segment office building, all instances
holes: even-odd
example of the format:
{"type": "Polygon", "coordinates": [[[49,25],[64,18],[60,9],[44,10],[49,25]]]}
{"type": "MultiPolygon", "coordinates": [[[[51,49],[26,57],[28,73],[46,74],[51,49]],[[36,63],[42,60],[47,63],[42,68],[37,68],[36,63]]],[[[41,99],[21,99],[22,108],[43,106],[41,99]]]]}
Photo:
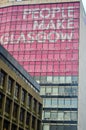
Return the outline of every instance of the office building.
{"type": "Polygon", "coordinates": [[[19,62],[33,77],[36,81],[40,84],[41,88],[40,94],[43,98],[43,104],[42,125],[42,129],[45,130],[85,130],[85,122],[86,118],[85,109],[86,104],[85,101],[86,97],[85,90],[85,86],[86,82],[85,78],[85,74],[86,66],[85,68],[86,61],[85,57],[86,53],[85,49],[86,43],[85,45],[86,23],[86,18],[82,3],[82,1],[78,0],[9,0],[5,0],[1,1],[0,7],[1,5],[0,12],[0,42],[19,62]]]}
{"type": "Polygon", "coordinates": [[[42,99],[39,94],[39,86],[33,79],[14,59],[0,44],[0,130],[37,130],[41,130],[42,126],[41,121],[42,123],[42,99]]]}

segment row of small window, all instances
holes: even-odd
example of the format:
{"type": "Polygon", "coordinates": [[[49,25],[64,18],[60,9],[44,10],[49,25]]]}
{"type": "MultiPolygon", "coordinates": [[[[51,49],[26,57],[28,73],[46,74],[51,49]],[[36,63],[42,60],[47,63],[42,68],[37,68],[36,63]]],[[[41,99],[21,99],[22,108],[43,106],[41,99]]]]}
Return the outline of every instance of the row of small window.
{"type": "MultiPolygon", "coordinates": [[[[23,54],[29,58],[30,55],[35,55],[39,57],[41,56],[39,55],[46,55],[44,56],[52,55],[50,56],[55,55],[65,54],[67,53],[73,57],[74,54],[78,54],[78,47],[79,49],[78,38],[77,41],[72,43],[66,43],[66,42],[62,44],[58,44],[52,43],[54,44],[49,43],[41,44],[36,43],[34,44],[19,44],[21,45],[17,44],[16,45],[12,44],[9,44],[9,43],[5,45],[4,46],[10,50],[8,51],[13,51],[10,53],[15,54],[19,54],[23,55],[23,54]],[[22,50],[24,51],[19,51],[22,50]],[[72,51],[73,53],[70,52],[72,51]],[[52,51],[51,49],[52,47],[52,51]]],[[[1,33],[0,36],[2,35],[1,33]]]]}
{"type": "MultiPolygon", "coordinates": [[[[62,64],[64,68],[64,65],[66,69],[66,65],[68,65],[72,66],[71,63],[72,61],[73,66],[75,61],[77,65],[78,63],[78,50],[76,53],[72,52],[74,53],[63,53],[59,52],[59,54],[57,53],[58,54],[53,53],[49,54],[48,52],[47,54],[39,53],[37,55],[36,51],[34,54],[28,53],[30,54],[24,54],[26,53],[22,51],[22,54],[21,51],[22,50],[20,47],[20,53],[19,53],[18,49],[16,53],[14,49],[13,51],[15,52],[10,52],[17,58],[18,58],[19,61],[23,61],[27,63],[29,60],[31,65],[32,63],[32,66],[34,61],[34,64],[39,65],[40,65],[42,61],[42,65],[46,65],[47,62],[49,66],[50,63],[50,65],[54,65],[54,67],[53,67],[54,69],[57,64],[56,62],[58,61],[61,66],[62,64]],[[53,60],[53,64],[52,62],[53,60]],[[43,59],[45,60],[42,60],[43,59]]],[[[11,51],[11,47],[10,45],[9,51],[11,51]]],[[[26,50],[26,48],[26,47],[24,48],[22,48],[26,50]]],[[[35,48],[38,49],[38,48],[39,47],[35,48]]],[[[66,50],[64,51],[66,52],[66,50]]],[[[13,50],[13,47],[12,48],[13,50]]]]}
{"type": "Polygon", "coordinates": [[[47,95],[45,96],[54,95],[67,96],[77,96],[78,94],[78,87],[76,86],[41,86],[40,91],[40,95],[47,95]]]}
{"type": "MultiPolygon", "coordinates": [[[[13,101],[8,98],[6,98],[5,108],[5,112],[7,116],[12,115],[14,120],[16,120],[17,122],[19,115],[19,111],[20,113],[20,119],[19,117],[20,122],[23,122],[24,124],[25,114],[26,110],[24,108],[20,108],[18,104],[14,103],[14,104],[11,102],[13,101]],[[13,107],[13,114],[12,111],[12,105],[13,107]]],[[[1,93],[0,95],[0,112],[4,111],[3,110],[3,109],[4,103],[3,105],[4,99],[4,97],[1,93]]],[[[29,125],[29,123],[31,119],[29,118],[31,118],[31,114],[28,112],[27,111],[26,121],[26,125],[29,125]]],[[[33,107],[36,109],[36,106],[33,107]]],[[[40,114],[42,111],[41,109],[41,111],[40,114]]]]}
{"type": "MultiPolygon", "coordinates": [[[[28,85],[30,87],[35,90],[35,92],[39,93],[38,92],[38,91],[36,87],[34,87],[34,85],[29,82],[28,79],[29,78],[24,77],[21,73],[17,71],[17,69],[12,66],[12,65],[7,62],[8,66],[10,66],[11,69],[15,72],[16,72],[16,74],[22,78],[28,85]]],[[[5,73],[3,69],[0,69],[0,87],[4,86],[4,82],[7,74],[5,73]]],[[[6,82],[8,82],[7,84],[9,87],[9,82],[12,82],[10,84],[13,85],[14,80],[9,76],[8,81],[6,82]],[[12,81],[9,81],[10,80],[12,81]]]]}
{"type": "Polygon", "coordinates": [[[54,124],[56,125],[52,125],[45,123],[47,124],[43,124],[43,130],[77,130],[77,125],[70,125],[72,124],[64,125],[65,124],[60,125],[54,124]]]}
{"type": "MultiPolygon", "coordinates": [[[[26,92],[23,88],[21,90],[21,87],[17,82],[15,86],[13,79],[10,77],[8,77],[7,84],[7,94],[12,96],[13,97],[14,95],[15,101],[16,99],[19,103],[20,102],[25,106],[29,107],[29,108],[34,110],[36,113],[36,106],[38,106],[38,110],[39,112],[37,113],[40,113],[41,107],[42,107],[40,103],[38,103],[36,99],[32,98],[32,97],[28,92],[27,94],[27,90],[26,92]]],[[[0,88],[3,89],[4,92],[5,83],[6,81],[6,74],[2,71],[0,71],[0,88]]]]}
{"type": "MultiPolygon", "coordinates": [[[[13,53],[14,57],[18,58],[19,61],[25,61],[27,64],[28,61],[32,62],[30,61],[34,62],[35,61],[36,66],[38,64],[39,66],[39,61],[41,64],[42,58],[46,60],[44,61],[51,65],[53,65],[54,64],[53,68],[56,68],[54,62],[57,61],[59,61],[59,64],[61,63],[60,62],[64,61],[65,62],[67,63],[60,64],[63,65],[64,68],[64,65],[67,70],[66,64],[67,65],[68,65],[67,61],[68,63],[68,61],[72,62],[73,65],[73,60],[74,61],[76,61],[77,63],[78,59],[78,53],[72,54],[74,55],[68,54],[58,54],[60,55],[57,54],[53,55],[55,54],[48,55],[50,54],[42,55],[42,53],[39,57],[39,54],[30,55],[26,55],[23,53],[24,54],[20,54],[17,52],[18,53],[13,53]],[[48,63],[52,61],[53,61],[55,61],[52,63],[48,63]]],[[[68,64],[71,66],[73,66],[69,64],[71,63],[68,64]]]]}
{"type": "MultiPolygon", "coordinates": [[[[11,124],[11,130],[17,130],[18,129],[18,130],[28,130],[29,127],[23,128],[23,126],[20,125],[19,128],[18,128],[18,124],[14,124],[13,123],[11,124],[12,123],[5,119],[3,120],[3,130],[10,130],[10,124],[11,124]]],[[[40,130],[41,127],[41,123],[40,120],[36,120],[36,118],[35,117],[32,117],[32,124],[30,124],[30,121],[28,120],[30,118],[26,119],[27,121],[29,121],[28,123],[29,123],[30,126],[31,126],[32,129],[34,129],[35,128],[36,121],[37,121],[37,130],[40,130]]],[[[2,118],[0,118],[0,124],[1,124],[2,121],[2,118]]],[[[2,126],[2,125],[0,125],[0,126],[2,126]]],[[[2,127],[0,127],[1,129],[2,127]]],[[[27,123],[27,122],[26,122],[27,123]]]]}
{"type": "Polygon", "coordinates": [[[52,108],[77,108],[78,107],[78,103],[77,98],[43,98],[43,107],[52,108]]]}
{"type": "Polygon", "coordinates": [[[78,83],[78,77],[76,76],[44,76],[40,77],[42,76],[38,77],[40,76],[35,76],[34,79],[39,82],[41,81],[42,82],[47,83],[45,82],[49,83],[47,82],[58,83],[75,83],[73,84],[78,83]]]}
{"type": "Polygon", "coordinates": [[[77,121],[77,116],[78,118],[77,112],[73,111],[44,111],[42,116],[43,120],[48,120],[46,119],[51,120],[59,120],[57,121],[61,120],[68,121],[66,120],[71,121],[77,121]]]}

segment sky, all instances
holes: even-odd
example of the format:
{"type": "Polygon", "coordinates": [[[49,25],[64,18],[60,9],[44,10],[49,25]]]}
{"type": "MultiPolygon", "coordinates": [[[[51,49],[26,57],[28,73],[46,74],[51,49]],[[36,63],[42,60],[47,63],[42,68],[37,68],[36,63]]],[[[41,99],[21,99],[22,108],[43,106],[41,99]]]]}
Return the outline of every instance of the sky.
{"type": "Polygon", "coordinates": [[[86,13],[86,0],[82,0],[85,10],[86,13]]]}

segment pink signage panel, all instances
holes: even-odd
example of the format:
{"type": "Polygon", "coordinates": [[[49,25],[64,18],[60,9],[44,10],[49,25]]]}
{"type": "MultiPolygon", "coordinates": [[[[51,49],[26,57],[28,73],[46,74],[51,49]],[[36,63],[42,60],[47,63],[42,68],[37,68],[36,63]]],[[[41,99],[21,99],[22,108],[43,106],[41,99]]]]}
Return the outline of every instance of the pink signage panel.
{"type": "Polygon", "coordinates": [[[0,10],[0,43],[7,49],[8,49],[11,54],[19,61],[21,65],[23,65],[26,70],[31,73],[31,75],[49,75],[78,75],[78,54],[79,34],[79,4],[78,2],[70,3],[48,4],[30,5],[17,6],[13,6],[2,8],[0,10]]]}

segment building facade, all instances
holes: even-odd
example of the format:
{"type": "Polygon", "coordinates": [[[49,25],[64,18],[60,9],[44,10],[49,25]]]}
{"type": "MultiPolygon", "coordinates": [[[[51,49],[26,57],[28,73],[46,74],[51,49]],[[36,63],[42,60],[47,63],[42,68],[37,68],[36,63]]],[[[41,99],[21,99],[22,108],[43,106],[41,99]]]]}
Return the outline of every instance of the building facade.
{"type": "Polygon", "coordinates": [[[41,0],[42,1],[36,0],[32,1],[16,0],[5,0],[2,2],[1,0],[0,17],[0,42],[19,62],[33,77],[40,85],[41,87],[40,95],[43,97],[43,115],[42,113],[43,130],[81,130],[85,130],[85,115],[83,106],[85,106],[85,82],[85,70],[84,72],[85,64],[85,42],[86,24],[85,13],[82,4],[80,0],[48,0],[49,1],[41,0]]]}
{"type": "Polygon", "coordinates": [[[42,126],[42,99],[39,94],[39,86],[32,78],[29,74],[27,74],[25,70],[13,59],[11,55],[9,55],[7,51],[0,45],[0,130],[37,130],[41,130],[42,126]]]}

